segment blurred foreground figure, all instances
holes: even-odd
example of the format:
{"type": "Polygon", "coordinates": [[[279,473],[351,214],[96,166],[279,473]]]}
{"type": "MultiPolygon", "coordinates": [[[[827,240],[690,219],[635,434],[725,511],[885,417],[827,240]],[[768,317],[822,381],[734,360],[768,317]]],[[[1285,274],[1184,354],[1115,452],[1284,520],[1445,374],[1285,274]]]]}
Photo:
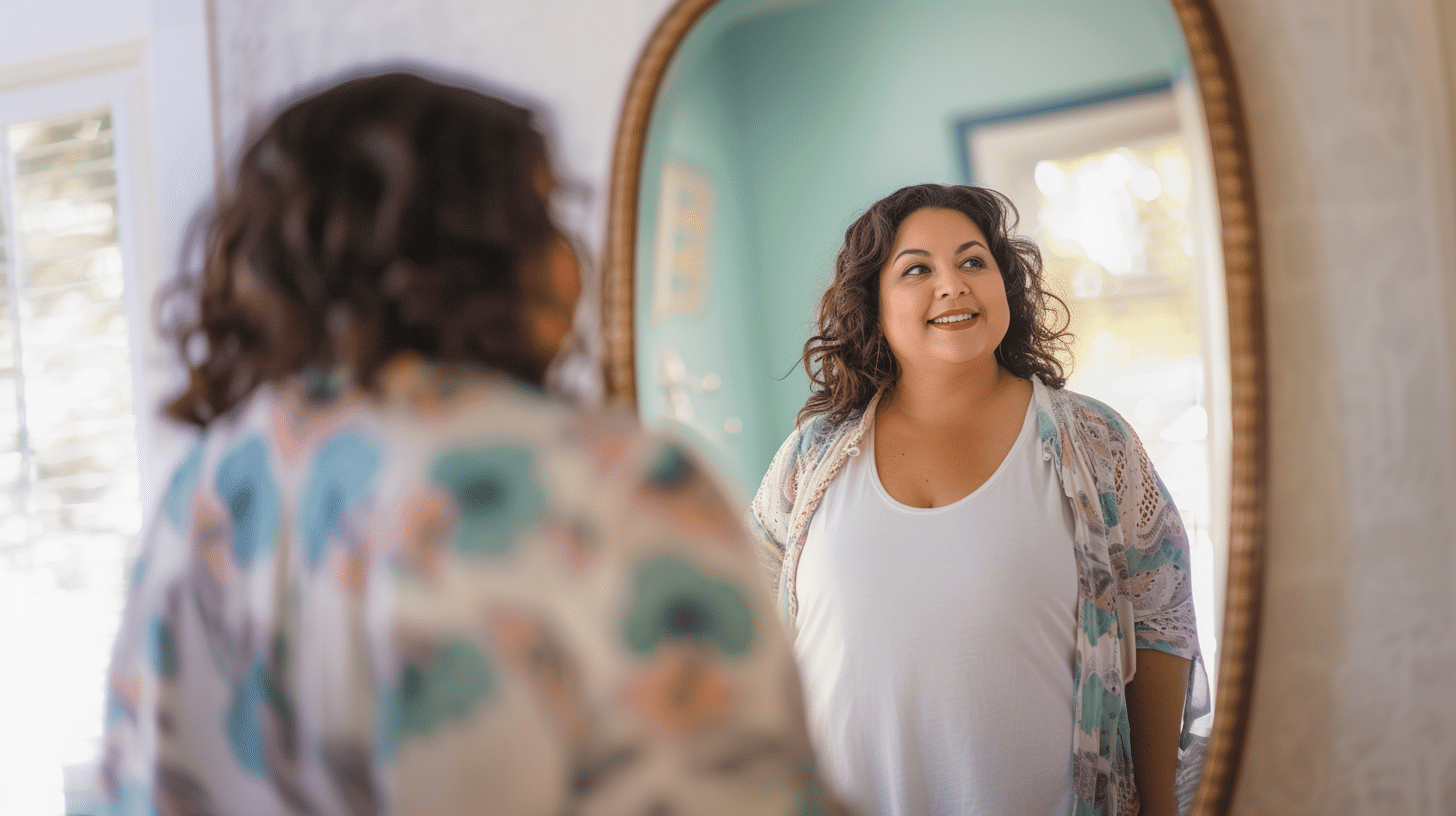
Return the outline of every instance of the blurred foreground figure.
{"type": "Polygon", "coordinates": [[[820,809],[792,659],[737,518],[705,471],[679,447],[548,398],[535,389],[567,333],[580,286],[577,258],[550,215],[551,165],[530,111],[475,91],[400,73],[351,80],[287,107],[245,153],[234,187],[209,225],[203,270],[172,296],[184,314],[176,339],[191,379],[167,411],[203,430],[148,526],[111,672],[100,793],[106,812],[124,814],[557,814],[815,813],[820,809]]]}

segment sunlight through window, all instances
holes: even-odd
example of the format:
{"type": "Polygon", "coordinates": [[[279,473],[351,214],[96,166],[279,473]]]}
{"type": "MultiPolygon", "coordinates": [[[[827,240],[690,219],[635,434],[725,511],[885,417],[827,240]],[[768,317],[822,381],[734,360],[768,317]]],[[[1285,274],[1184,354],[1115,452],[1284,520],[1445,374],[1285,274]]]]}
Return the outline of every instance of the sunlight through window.
{"type": "Polygon", "coordinates": [[[101,728],[104,675],[124,596],[124,564],[142,520],[118,206],[117,166],[109,108],[8,125],[0,134],[0,272],[4,278],[0,316],[0,622],[0,653],[7,655],[0,678],[0,789],[7,791],[6,812],[33,814],[62,813],[64,788],[83,786],[86,779],[63,780],[64,768],[78,769],[95,759],[101,728]]]}

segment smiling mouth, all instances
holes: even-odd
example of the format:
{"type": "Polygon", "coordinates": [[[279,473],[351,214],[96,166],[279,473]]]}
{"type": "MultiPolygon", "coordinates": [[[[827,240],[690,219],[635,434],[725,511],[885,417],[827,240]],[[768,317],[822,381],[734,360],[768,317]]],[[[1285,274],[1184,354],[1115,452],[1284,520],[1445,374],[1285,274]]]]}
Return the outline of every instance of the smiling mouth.
{"type": "Polygon", "coordinates": [[[972,312],[946,316],[933,319],[927,322],[933,325],[944,325],[957,323],[971,320],[979,317],[980,313],[972,312]]]}

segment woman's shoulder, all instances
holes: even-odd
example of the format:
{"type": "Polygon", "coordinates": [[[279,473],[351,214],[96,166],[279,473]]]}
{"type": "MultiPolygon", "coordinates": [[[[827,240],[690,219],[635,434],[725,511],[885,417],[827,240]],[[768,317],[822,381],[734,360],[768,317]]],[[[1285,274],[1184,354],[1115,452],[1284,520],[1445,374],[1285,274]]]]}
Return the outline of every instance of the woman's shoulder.
{"type": "Polygon", "coordinates": [[[814,414],[799,421],[781,446],[778,457],[790,456],[799,460],[816,460],[826,453],[836,440],[853,431],[860,423],[864,412],[860,410],[841,421],[835,422],[828,414],[822,413],[814,414]]]}
{"type": "Polygon", "coordinates": [[[1047,395],[1057,414],[1072,422],[1077,430],[1091,434],[1100,439],[1111,440],[1124,440],[1132,435],[1130,425],[1115,409],[1098,399],[1064,388],[1055,389],[1047,388],[1047,395]]]}
{"type": "Polygon", "coordinates": [[[352,386],[325,391],[314,390],[305,377],[260,388],[230,412],[202,429],[177,467],[174,479],[186,481],[222,467],[240,450],[252,445],[261,451],[256,458],[271,470],[308,470],[311,463],[351,446],[368,453],[355,455],[383,465],[399,460],[416,462],[448,455],[451,451],[511,448],[538,460],[543,457],[589,460],[609,471],[625,459],[636,460],[670,446],[670,441],[644,430],[628,415],[602,408],[577,405],[536,388],[489,372],[424,365],[386,371],[377,394],[352,386]]]}
{"type": "Polygon", "coordinates": [[[760,505],[766,495],[778,495],[785,510],[793,504],[793,497],[797,492],[799,482],[821,462],[835,446],[835,442],[858,425],[862,412],[840,422],[835,422],[826,414],[813,414],[797,422],[772,459],[762,481],[754,503],[755,513],[762,509],[760,505]]]}

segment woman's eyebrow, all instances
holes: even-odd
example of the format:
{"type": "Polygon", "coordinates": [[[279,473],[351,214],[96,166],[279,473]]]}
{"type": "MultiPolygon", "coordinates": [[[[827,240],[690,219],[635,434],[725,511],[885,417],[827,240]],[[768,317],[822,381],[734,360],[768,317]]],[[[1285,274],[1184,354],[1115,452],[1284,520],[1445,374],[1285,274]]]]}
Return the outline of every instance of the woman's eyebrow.
{"type": "Polygon", "coordinates": [[[930,253],[925,250],[913,248],[907,248],[893,257],[892,262],[907,254],[912,254],[930,257],[930,253]]]}
{"type": "MultiPolygon", "coordinates": [[[[925,250],[914,248],[907,248],[894,256],[892,262],[907,254],[912,254],[930,257],[931,253],[925,250]]],[[[959,254],[974,246],[979,246],[986,248],[984,244],[976,239],[965,243],[956,249],[955,254],[959,254]]]]}

